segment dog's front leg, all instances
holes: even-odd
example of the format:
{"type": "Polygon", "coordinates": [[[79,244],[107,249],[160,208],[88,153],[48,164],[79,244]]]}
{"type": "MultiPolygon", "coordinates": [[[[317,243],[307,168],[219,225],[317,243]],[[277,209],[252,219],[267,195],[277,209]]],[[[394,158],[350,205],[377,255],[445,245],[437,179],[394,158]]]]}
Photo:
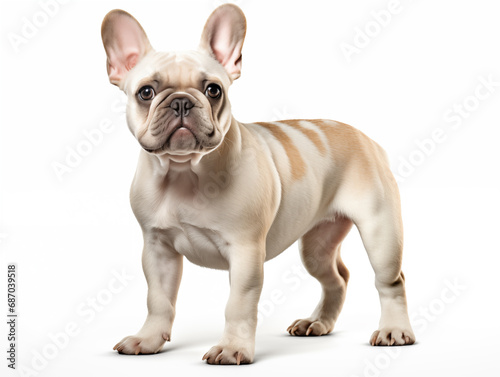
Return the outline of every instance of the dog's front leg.
{"type": "Polygon", "coordinates": [[[203,357],[210,364],[238,364],[251,363],[254,357],[255,347],[255,335],[257,323],[257,310],[263,282],[263,267],[265,256],[265,246],[254,246],[234,247],[230,250],[229,263],[230,293],[225,312],[225,326],[222,338],[218,344],[210,349],[203,357]]]}
{"type": "Polygon", "coordinates": [[[175,305],[182,274],[182,265],[183,257],[165,244],[161,235],[156,232],[144,233],[143,268],[148,285],[148,294],[147,298],[148,316],[142,328],[136,335],[126,337],[113,348],[124,354],[151,354],[160,351],[165,341],[169,341],[175,313],[175,305]]]}

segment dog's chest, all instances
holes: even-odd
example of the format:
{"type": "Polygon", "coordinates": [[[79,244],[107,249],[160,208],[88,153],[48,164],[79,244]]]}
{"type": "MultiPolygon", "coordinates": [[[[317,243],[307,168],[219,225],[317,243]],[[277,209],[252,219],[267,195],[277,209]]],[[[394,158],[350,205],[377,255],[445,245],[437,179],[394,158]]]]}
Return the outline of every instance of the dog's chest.
{"type": "Polygon", "coordinates": [[[194,263],[201,266],[219,269],[228,269],[228,262],[221,253],[227,243],[219,229],[224,226],[220,223],[223,219],[217,211],[208,204],[204,198],[189,184],[177,182],[166,187],[159,185],[141,188],[137,196],[142,199],[132,204],[133,210],[142,226],[162,233],[168,245],[194,263]]]}

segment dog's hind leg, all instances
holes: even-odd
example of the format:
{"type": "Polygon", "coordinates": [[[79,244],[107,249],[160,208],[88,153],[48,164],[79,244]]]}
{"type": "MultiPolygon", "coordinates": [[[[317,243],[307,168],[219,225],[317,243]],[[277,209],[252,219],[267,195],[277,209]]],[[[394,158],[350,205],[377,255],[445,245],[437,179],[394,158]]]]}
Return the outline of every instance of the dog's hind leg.
{"type": "Polygon", "coordinates": [[[340,313],[345,299],[349,273],[342,261],[340,255],[341,243],[351,228],[353,223],[347,218],[340,216],[333,221],[322,222],[313,228],[301,238],[300,243],[301,258],[308,272],[320,282],[322,287],[322,296],[316,308],[310,317],[296,320],[289,326],[287,331],[292,335],[323,335],[331,332],[340,313]]]}

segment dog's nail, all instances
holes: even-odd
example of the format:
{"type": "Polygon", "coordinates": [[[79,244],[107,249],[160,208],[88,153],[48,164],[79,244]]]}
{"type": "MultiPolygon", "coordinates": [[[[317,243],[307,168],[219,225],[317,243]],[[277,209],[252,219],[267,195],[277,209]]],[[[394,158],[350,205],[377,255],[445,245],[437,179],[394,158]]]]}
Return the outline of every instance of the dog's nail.
{"type": "Polygon", "coordinates": [[[202,361],[206,360],[207,358],[208,360],[207,354],[208,356],[208,352],[205,354],[204,355],[202,358],[202,361]]]}
{"type": "Polygon", "coordinates": [[[389,345],[391,346],[395,344],[396,341],[395,338],[392,338],[389,345]]]}
{"type": "Polygon", "coordinates": [[[242,356],[243,355],[239,352],[237,352],[236,360],[236,364],[239,365],[240,365],[242,356]]]}
{"type": "Polygon", "coordinates": [[[309,336],[312,331],[312,329],[310,326],[306,332],[306,336],[309,336]]]}
{"type": "Polygon", "coordinates": [[[379,331],[375,331],[372,335],[371,339],[370,340],[370,344],[373,346],[377,345],[376,344],[377,339],[378,337],[379,331]]]}
{"type": "Polygon", "coordinates": [[[219,365],[222,359],[222,352],[216,357],[215,362],[216,364],[219,363],[219,365]]]}
{"type": "Polygon", "coordinates": [[[139,354],[141,349],[139,348],[141,347],[137,347],[135,351],[135,355],[138,355],[139,354]]]}
{"type": "Polygon", "coordinates": [[[162,338],[166,341],[170,341],[170,337],[167,333],[163,333],[162,336],[162,338]]]}

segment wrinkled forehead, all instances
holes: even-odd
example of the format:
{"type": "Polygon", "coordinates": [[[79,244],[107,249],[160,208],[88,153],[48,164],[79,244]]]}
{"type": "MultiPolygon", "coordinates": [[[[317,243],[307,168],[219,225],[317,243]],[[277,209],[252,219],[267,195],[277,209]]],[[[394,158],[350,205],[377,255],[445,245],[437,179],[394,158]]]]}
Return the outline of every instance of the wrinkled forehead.
{"type": "Polygon", "coordinates": [[[218,82],[227,88],[230,84],[230,80],[228,75],[222,66],[216,60],[205,54],[197,51],[190,51],[186,52],[153,52],[149,54],[143,59],[132,69],[125,85],[128,91],[136,91],[139,87],[156,82],[164,86],[180,89],[190,87],[199,87],[200,83],[208,81],[213,82],[218,82]]]}

